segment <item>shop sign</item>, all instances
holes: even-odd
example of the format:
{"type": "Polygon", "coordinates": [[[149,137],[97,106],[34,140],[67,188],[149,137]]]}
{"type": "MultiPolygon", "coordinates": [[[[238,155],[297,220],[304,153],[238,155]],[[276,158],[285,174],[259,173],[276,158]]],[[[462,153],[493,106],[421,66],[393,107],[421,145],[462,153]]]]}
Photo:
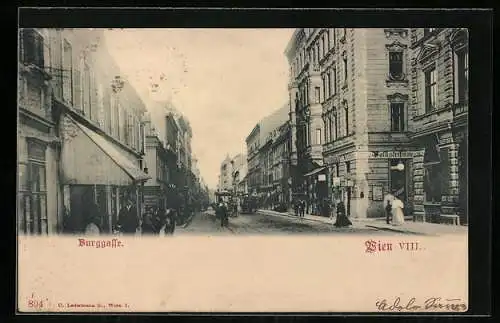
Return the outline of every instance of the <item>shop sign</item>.
{"type": "Polygon", "coordinates": [[[343,162],[351,160],[355,159],[354,158],[354,153],[350,152],[352,153],[349,153],[341,155],[337,155],[329,156],[325,157],[325,160],[326,164],[334,164],[339,162],[343,162]]]}
{"type": "Polygon", "coordinates": [[[324,174],[319,174],[318,176],[318,180],[319,182],[323,182],[326,181],[326,175],[324,174]]]}
{"type": "Polygon", "coordinates": [[[412,158],[416,156],[417,156],[418,152],[416,151],[373,151],[369,153],[369,158],[376,159],[388,159],[395,158],[393,159],[406,158],[412,158]]]}

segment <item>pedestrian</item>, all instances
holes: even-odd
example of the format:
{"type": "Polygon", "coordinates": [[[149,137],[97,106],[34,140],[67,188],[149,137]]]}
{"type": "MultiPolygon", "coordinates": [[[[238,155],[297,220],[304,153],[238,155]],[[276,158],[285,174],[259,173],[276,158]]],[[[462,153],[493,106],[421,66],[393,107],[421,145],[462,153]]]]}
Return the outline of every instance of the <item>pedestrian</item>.
{"type": "Polygon", "coordinates": [[[152,207],[148,206],[145,210],[144,215],[143,213],[142,226],[141,224],[142,233],[146,235],[150,235],[155,233],[155,230],[153,222],[153,212],[152,207]]]}
{"type": "Polygon", "coordinates": [[[348,218],[346,214],[346,210],[343,201],[339,201],[337,204],[337,218],[335,223],[334,224],[335,227],[344,227],[352,225],[352,223],[348,218]]]}
{"type": "Polygon", "coordinates": [[[119,216],[118,225],[120,227],[120,231],[125,234],[135,234],[140,224],[138,216],[136,207],[134,205],[132,198],[129,197],[124,205],[119,212],[119,216]]]}
{"type": "Polygon", "coordinates": [[[171,235],[174,233],[176,225],[176,210],[171,208],[168,208],[165,212],[165,225],[164,229],[165,234],[169,234],[171,235]]]}
{"type": "Polygon", "coordinates": [[[404,205],[400,198],[396,196],[392,202],[393,225],[398,226],[399,226],[405,223],[404,217],[404,213],[403,211],[404,205]]]}
{"type": "Polygon", "coordinates": [[[386,223],[389,224],[392,219],[392,203],[395,198],[394,195],[389,192],[388,191],[384,198],[384,205],[386,217],[386,223]]]}
{"type": "Polygon", "coordinates": [[[336,209],[336,201],[334,200],[333,199],[331,204],[329,218],[333,223],[334,216],[336,209]]]}
{"type": "Polygon", "coordinates": [[[101,218],[99,210],[97,206],[94,202],[88,206],[87,207],[85,211],[87,213],[86,218],[87,216],[87,222],[86,226],[84,230],[84,234],[87,235],[92,236],[96,236],[100,235],[101,230],[100,226],[101,218]]]}

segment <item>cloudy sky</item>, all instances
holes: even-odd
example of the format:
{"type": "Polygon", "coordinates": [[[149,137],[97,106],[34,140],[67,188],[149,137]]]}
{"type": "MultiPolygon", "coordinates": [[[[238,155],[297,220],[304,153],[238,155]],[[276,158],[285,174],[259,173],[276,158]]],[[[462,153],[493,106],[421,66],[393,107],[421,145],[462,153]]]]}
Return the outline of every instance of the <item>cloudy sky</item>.
{"type": "Polygon", "coordinates": [[[288,66],[284,51],[294,29],[115,29],[106,31],[106,43],[121,69],[146,102],[150,99],[170,99],[179,111],[188,118],[193,129],[192,150],[198,159],[201,175],[211,188],[215,188],[221,162],[227,154],[233,155],[246,151],[245,138],[259,120],[287,103],[288,66]]]}

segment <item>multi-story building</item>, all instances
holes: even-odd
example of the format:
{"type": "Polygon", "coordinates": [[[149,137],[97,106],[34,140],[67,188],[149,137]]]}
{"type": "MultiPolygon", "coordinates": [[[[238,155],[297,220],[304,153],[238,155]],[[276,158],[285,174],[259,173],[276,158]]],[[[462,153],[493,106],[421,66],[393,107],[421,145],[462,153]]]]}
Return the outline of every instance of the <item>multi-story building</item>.
{"type": "Polygon", "coordinates": [[[391,191],[401,196],[411,213],[413,202],[413,188],[411,184],[412,160],[413,151],[409,134],[414,130],[411,120],[408,116],[409,92],[409,43],[409,30],[400,28],[369,29],[330,28],[326,29],[296,29],[286,51],[290,66],[291,77],[289,86],[292,135],[296,137],[296,147],[292,146],[292,163],[297,155],[297,181],[302,176],[303,184],[301,188],[307,195],[312,212],[319,210],[319,203],[325,198],[344,200],[348,214],[357,217],[383,215],[382,199],[386,192],[391,191]]]}
{"type": "Polygon", "coordinates": [[[275,203],[283,203],[289,206],[292,200],[291,189],[290,162],[291,139],[289,121],[286,122],[272,132],[272,140],[270,150],[271,165],[271,170],[273,181],[273,190],[275,203]]]}
{"type": "Polygon", "coordinates": [[[19,60],[18,105],[19,111],[18,132],[18,229],[20,234],[49,234],[59,232],[62,228],[62,194],[58,177],[59,167],[60,142],[54,120],[51,93],[51,81],[52,75],[50,74],[51,58],[49,54],[51,45],[51,40],[49,31],[45,29],[21,29],[19,36],[19,60]]]}
{"type": "Polygon", "coordinates": [[[220,168],[219,183],[219,190],[228,190],[228,191],[232,190],[232,168],[231,159],[228,154],[221,164],[220,168]]]}
{"type": "Polygon", "coordinates": [[[246,137],[247,155],[247,168],[248,166],[247,182],[249,193],[256,194],[259,190],[261,183],[261,172],[259,155],[260,143],[260,124],[257,124],[252,130],[250,134],[246,137]]]}
{"type": "Polygon", "coordinates": [[[247,158],[245,154],[238,154],[232,158],[231,163],[231,173],[233,192],[240,194],[244,194],[248,193],[246,186],[246,182],[245,180],[248,170],[247,162],[247,158]]]}
{"type": "Polygon", "coordinates": [[[49,70],[52,75],[53,101],[56,127],[61,138],[60,167],[60,181],[64,214],[65,230],[72,232],[78,232],[84,229],[88,216],[87,211],[91,209],[88,205],[93,204],[97,206],[102,216],[100,225],[103,231],[109,232],[116,221],[119,209],[127,199],[133,199],[136,203],[139,217],[142,203],[142,185],[149,177],[143,170],[144,166],[143,159],[145,147],[144,129],[142,121],[143,115],[146,111],[144,104],[134,89],[121,74],[120,70],[106,48],[103,29],[48,29],[50,49],[49,70]]]}
{"type": "Polygon", "coordinates": [[[144,192],[145,205],[159,206],[167,208],[167,193],[169,188],[168,186],[171,182],[169,176],[169,169],[167,165],[168,157],[168,153],[165,148],[164,143],[160,140],[161,136],[157,130],[152,125],[150,116],[147,116],[144,121],[146,141],[145,162],[145,170],[151,178],[145,183],[144,192]]]}
{"type": "Polygon", "coordinates": [[[411,30],[411,113],[410,117],[413,121],[415,130],[411,137],[419,148],[413,159],[413,179],[415,195],[415,216],[427,221],[440,222],[447,219],[455,220],[459,218],[463,223],[467,221],[467,194],[468,173],[467,169],[468,143],[468,85],[469,79],[468,56],[468,30],[461,28],[420,28],[411,30]]]}

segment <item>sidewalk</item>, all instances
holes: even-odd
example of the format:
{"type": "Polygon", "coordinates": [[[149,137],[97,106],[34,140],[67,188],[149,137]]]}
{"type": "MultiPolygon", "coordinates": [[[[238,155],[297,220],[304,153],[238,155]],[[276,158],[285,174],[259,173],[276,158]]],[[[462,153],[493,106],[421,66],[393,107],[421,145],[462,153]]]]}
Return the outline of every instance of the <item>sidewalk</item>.
{"type": "MultiPolygon", "coordinates": [[[[458,234],[467,234],[468,230],[468,226],[459,226],[453,225],[417,222],[413,222],[411,216],[405,217],[406,221],[402,226],[396,226],[385,223],[385,218],[365,218],[361,219],[355,218],[349,218],[353,224],[353,227],[366,227],[389,231],[411,234],[426,235],[458,234]]],[[[291,212],[282,212],[284,213],[269,210],[259,209],[258,212],[266,215],[275,216],[285,216],[299,219],[291,212]]],[[[327,224],[332,225],[332,220],[327,217],[306,214],[303,218],[312,221],[321,222],[327,224]]]]}

